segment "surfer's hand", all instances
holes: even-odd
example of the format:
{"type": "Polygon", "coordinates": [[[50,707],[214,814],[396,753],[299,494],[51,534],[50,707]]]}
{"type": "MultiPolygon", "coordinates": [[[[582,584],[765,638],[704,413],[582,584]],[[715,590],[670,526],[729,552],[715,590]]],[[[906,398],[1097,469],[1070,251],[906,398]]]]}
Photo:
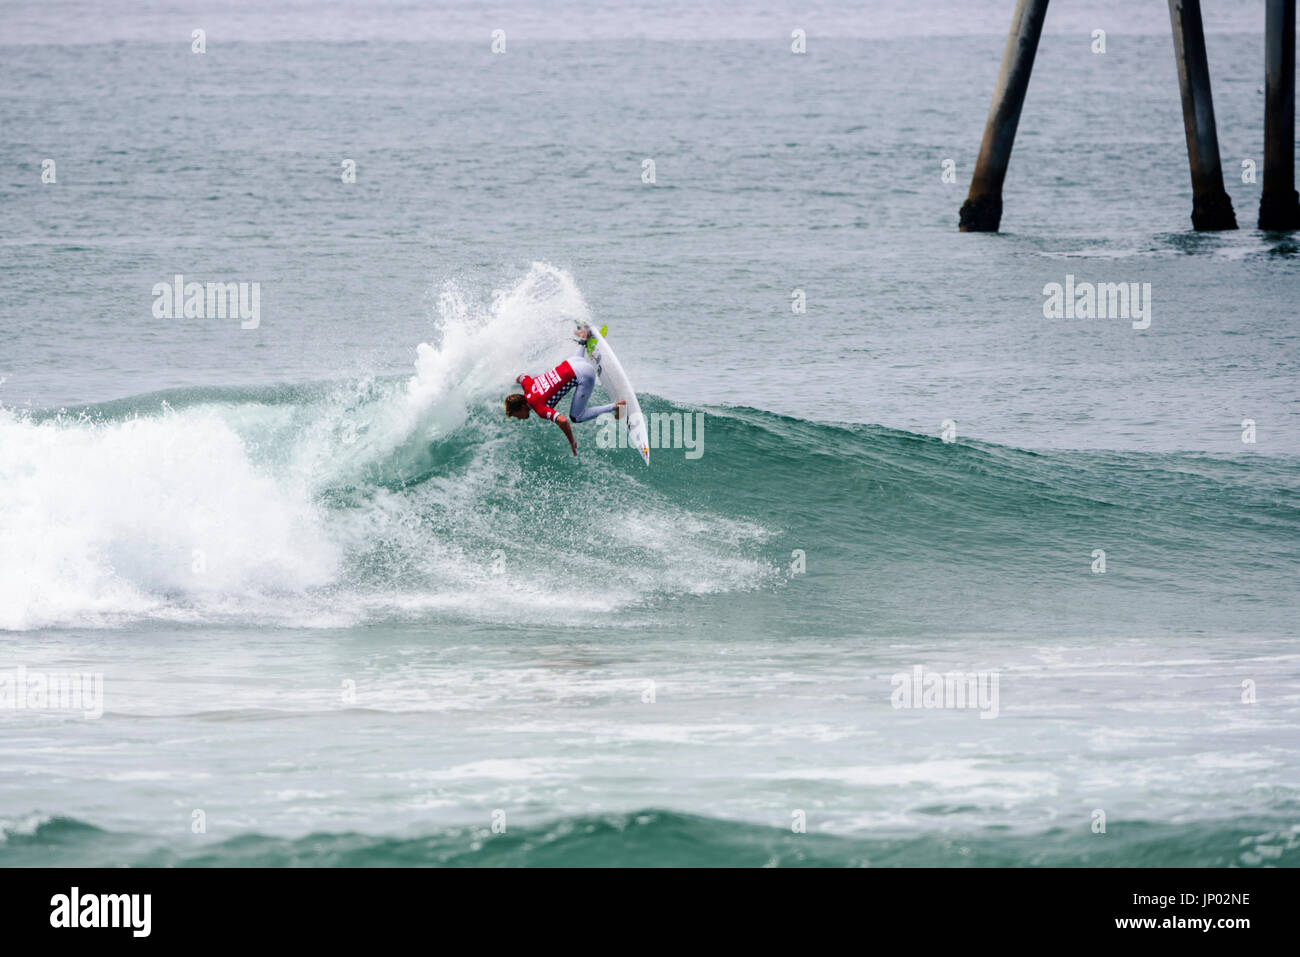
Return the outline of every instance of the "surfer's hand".
{"type": "Polygon", "coordinates": [[[614,413],[616,421],[621,419],[626,404],[626,400],[620,400],[615,403],[614,413]]]}
{"type": "Polygon", "coordinates": [[[568,419],[562,414],[556,416],[554,421],[563,432],[570,444],[574,456],[578,455],[576,440],[574,436],[568,419]]]}

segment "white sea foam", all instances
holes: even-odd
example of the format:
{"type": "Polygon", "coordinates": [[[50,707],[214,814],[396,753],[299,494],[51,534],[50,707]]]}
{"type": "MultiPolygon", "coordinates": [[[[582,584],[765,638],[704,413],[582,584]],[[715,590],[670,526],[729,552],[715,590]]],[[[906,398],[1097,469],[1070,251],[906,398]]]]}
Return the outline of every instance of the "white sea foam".
{"type": "Polygon", "coordinates": [[[303,487],[262,473],[252,463],[244,442],[217,414],[204,410],[103,422],[55,420],[37,422],[0,409],[0,629],[23,629],[63,623],[103,623],[117,616],[146,614],[178,596],[200,597],[309,588],[330,581],[340,559],[303,487]]]}

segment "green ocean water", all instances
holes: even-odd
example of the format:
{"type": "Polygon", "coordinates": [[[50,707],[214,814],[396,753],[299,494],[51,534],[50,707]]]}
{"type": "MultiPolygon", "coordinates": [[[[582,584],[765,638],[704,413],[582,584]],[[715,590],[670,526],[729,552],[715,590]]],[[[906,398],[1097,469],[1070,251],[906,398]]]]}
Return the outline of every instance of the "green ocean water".
{"type": "MultiPolygon", "coordinates": [[[[31,676],[89,675],[103,682],[94,708],[0,701],[0,866],[1295,866],[1300,782],[1300,434],[1295,237],[1254,231],[1195,236],[1166,14],[1117,3],[1052,10],[1012,164],[1003,234],[959,235],[955,227],[1004,37],[1004,4],[983,3],[826,8],[808,24],[809,55],[789,54],[794,8],[769,13],[659,4],[630,34],[617,7],[504,8],[510,52],[493,57],[486,26],[459,8],[329,7],[318,16],[233,2],[212,10],[207,54],[189,53],[190,13],[163,3],[99,22],[77,3],[9,14],[0,74],[0,693],[31,676]],[[516,375],[558,363],[575,321],[605,323],[648,414],[670,431],[647,467],[601,423],[579,426],[577,459],[554,428],[499,415],[516,375]],[[152,289],[176,276],[262,283],[262,323],[155,317],[152,289]],[[1152,321],[1045,319],[1042,288],[1066,280],[1151,283],[1152,321]],[[942,708],[898,697],[920,670],[996,694],[942,708]],[[1111,36],[1104,58],[1085,51],[1098,16],[1111,36]],[[39,182],[43,159],[57,159],[58,183],[39,182]],[[342,159],[357,160],[357,183],[339,181],[342,159]]],[[[1259,148],[1259,39],[1252,15],[1225,7],[1206,13],[1222,150],[1241,224],[1251,222],[1259,188],[1234,174],[1259,148]]]]}
{"type": "Polygon", "coordinates": [[[1056,829],[1027,838],[996,834],[942,838],[913,835],[867,839],[796,835],[786,831],[648,809],[637,814],[574,818],[518,832],[495,833],[489,828],[465,828],[409,839],[346,833],[317,834],[291,840],[249,834],[188,854],[133,835],[108,834],[81,823],[62,819],[45,822],[33,834],[11,837],[10,864],[163,867],[995,867],[1168,867],[1297,866],[1297,835],[1258,827],[1175,828],[1138,821],[1126,826],[1124,835],[1106,843],[1056,829]]]}

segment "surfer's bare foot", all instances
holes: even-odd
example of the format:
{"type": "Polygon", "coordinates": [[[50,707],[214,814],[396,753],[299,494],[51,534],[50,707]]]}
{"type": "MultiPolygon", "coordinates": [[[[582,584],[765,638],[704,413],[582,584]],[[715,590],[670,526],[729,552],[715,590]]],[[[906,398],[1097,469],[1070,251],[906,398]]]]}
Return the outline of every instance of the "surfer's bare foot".
{"type": "Polygon", "coordinates": [[[625,400],[618,400],[615,404],[614,414],[617,421],[622,418],[623,408],[626,404],[625,400]]]}

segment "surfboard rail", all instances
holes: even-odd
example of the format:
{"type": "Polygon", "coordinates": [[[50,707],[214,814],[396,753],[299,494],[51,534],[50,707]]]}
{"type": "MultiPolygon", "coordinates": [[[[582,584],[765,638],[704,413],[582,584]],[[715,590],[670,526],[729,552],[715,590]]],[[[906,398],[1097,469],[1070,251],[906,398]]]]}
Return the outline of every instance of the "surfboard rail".
{"type": "Polygon", "coordinates": [[[649,454],[647,425],[635,392],[618,357],[603,335],[604,326],[600,331],[593,328],[591,332],[597,343],[591,354],[600,383],[615,401],[624,401],[629,444],[639,451],[645,464],[649,466],[649,454]]]}

